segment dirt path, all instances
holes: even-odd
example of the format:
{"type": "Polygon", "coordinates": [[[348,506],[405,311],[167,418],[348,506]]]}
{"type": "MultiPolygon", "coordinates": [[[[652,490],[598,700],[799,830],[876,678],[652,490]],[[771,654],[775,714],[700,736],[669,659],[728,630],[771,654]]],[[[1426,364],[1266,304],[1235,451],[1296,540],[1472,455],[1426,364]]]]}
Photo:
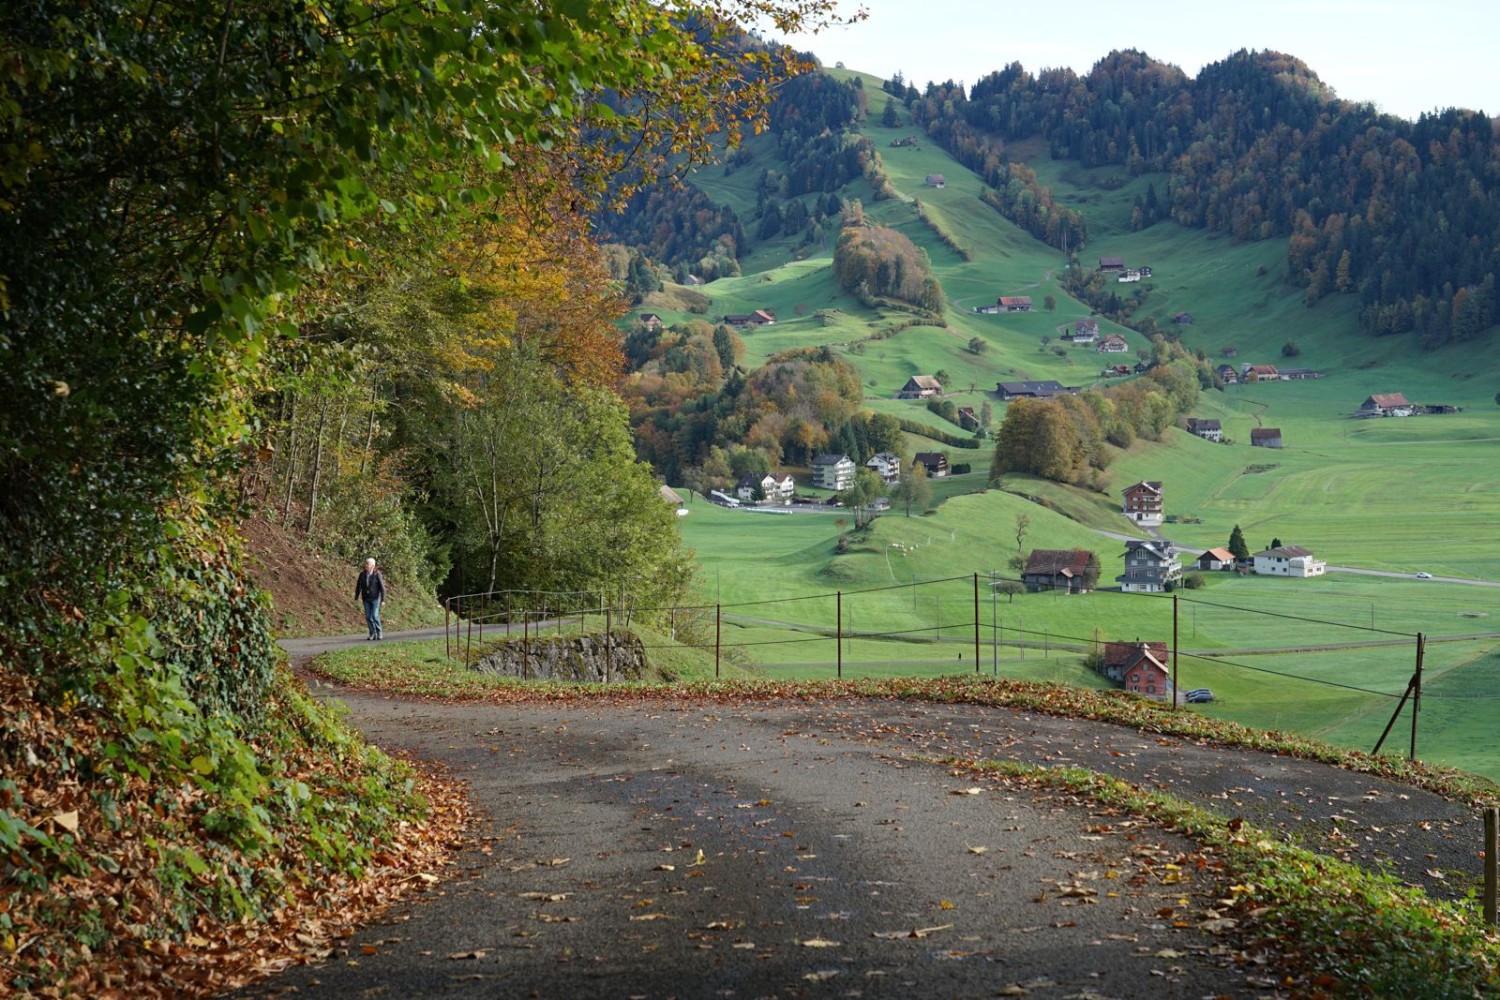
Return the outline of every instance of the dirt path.
{"type": "Polygon", "coordinates": [[[1233,943],[1199,926],[1223,891],[1209,872],[1172,885],[1163,865],[1191,861],[1198,849],[1187,840],[999,782],[975,783],[927,760],[951,757],[1080,765],[1158,787],[1455,899],[1471,887],[1479,869],[1476,813],[1425,792],[1317,764],[1246,751],[1227,751],[1100,724],[989,708],[865,700],[726,706],[692,702],[510,706],[413,702],[342,690],[334,692],[371,740],[398,753],[440,761],[469,785],[487,821],[458,870],[426,898],[360,934],[322,967],[293,970],[251,991],[256,995],[294,990],[319,996],[398,995],[585,997],[989,996],[1015,985],[1034,997],[1272,996],[1272,973],[1238,963],[1233,943]]]}

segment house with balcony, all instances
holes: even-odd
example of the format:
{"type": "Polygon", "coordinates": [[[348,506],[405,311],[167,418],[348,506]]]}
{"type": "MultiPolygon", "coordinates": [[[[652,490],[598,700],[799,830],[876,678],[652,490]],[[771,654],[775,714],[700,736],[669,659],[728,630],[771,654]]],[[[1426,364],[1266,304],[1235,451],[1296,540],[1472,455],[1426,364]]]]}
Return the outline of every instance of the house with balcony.
{"type": "Polygon", "coordinates": [[[1122,513],[1138,526],[1156,526],[1163,523],[1163,512],[1164,500],[1162,483],[1158,481],[1142,481],[1125,488],[1122,492],[1122,513]]]}
{"type": "Polygon", "coordinates": [[[1182,573],[1181,566],[1170,542],[1163,540],[1130,540],[1124,553],[1125,572],[1115,578],[1123,593],[1161,593],[1175,589],[1182,573]]]}

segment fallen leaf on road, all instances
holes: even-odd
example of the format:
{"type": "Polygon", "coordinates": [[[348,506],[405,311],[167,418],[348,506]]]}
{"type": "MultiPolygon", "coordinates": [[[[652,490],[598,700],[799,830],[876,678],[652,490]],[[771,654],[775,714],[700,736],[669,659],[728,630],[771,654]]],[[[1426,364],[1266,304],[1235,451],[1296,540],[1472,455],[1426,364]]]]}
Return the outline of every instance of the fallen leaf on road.
{"type": "Polygon", "coordinates": [[[967,848],[969,853],[976,855],[982,855],[988,852],[989,848],[985,846],[971,846],[967,848]]]}
{"type": "Polygon", "coordinates": [[[839,976],[841,972],[837,970],[825,970],[804,974],[802,978],[807,981],[814,982],[823,982],[839,976]]]}
{"type": "Polygon", "coordinates": [[[452,953],[446,956],[448,960],[478,960],[486,957],[488,951],[481,949],[478,949],[469,951],[452,953]]]}
{"type": "Polygon", "coordinates": [[[563,893],[525,892],[519,894],[519,898],[530,900],[548,902],[557,902],[566,900],[569,894],[563,893]]]}
{"type": "Polygon", "coordinates": [[[667,918],[666,914],[653,912],[651,913],[636,915],[629,917],[630,921],[635,922],[653,921],[667,918]]]}
{"type": "Polygon", "coordinates": [[[878,932],[872,932],[872,937],[885,940],[922,939],[941,931],[951,929],[956,925],[950,924],[905,930],[878,932]]]}
{"type": "Polygon", "coordinates": [[[840,942],[819,938],[812,938],[798,942],[802,947],[815,948],[827,948],[838,947],[840,942]]]}
{"type": "Polygon", "coordinates": [[[968,788],[951,790],[951,794],[958,795],[977,795],[982,793],[984,789],[977,787],[970,787],[968,788]]]}

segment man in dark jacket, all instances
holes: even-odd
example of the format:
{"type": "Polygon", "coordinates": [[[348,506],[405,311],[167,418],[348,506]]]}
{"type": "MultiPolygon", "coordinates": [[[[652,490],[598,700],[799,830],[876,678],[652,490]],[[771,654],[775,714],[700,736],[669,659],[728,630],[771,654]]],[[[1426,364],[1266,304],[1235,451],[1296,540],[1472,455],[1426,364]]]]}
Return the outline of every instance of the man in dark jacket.
{"type": "Polygon", "coordinates": [[[367,558],[356,582],[355,596],[362,601],[369,631],[368,640],[379,640],[383,638],[380,614],[380,605],[385,595],[385,587],[382,574],[376,567],[376,559],[367,558]]]}

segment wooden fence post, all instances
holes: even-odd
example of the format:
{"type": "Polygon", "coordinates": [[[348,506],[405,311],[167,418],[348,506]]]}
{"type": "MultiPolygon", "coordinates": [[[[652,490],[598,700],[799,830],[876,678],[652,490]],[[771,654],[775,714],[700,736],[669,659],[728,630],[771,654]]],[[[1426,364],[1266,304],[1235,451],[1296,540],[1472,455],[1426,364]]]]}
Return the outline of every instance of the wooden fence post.
{"type": "Polygon", "coordinates": [[[1497,917],[1497,894],[1500,894],[1500,876],[1496,876],[1500,868],[1500,807],[1487,807],[1484,811],[1484,819],[1485,843],[1484,847],[1485,865],[1484,888],[1484,920],[1492,926],[1500,924],[1500,917],[1497,917]]]}
{"type": "Polygon", "coordinates": [[[976,571],[973,575],[973,591],[974,629],[973,631],[975,672],[977,676],[981,673],[980,646],[979,576],[976,571]]]}

